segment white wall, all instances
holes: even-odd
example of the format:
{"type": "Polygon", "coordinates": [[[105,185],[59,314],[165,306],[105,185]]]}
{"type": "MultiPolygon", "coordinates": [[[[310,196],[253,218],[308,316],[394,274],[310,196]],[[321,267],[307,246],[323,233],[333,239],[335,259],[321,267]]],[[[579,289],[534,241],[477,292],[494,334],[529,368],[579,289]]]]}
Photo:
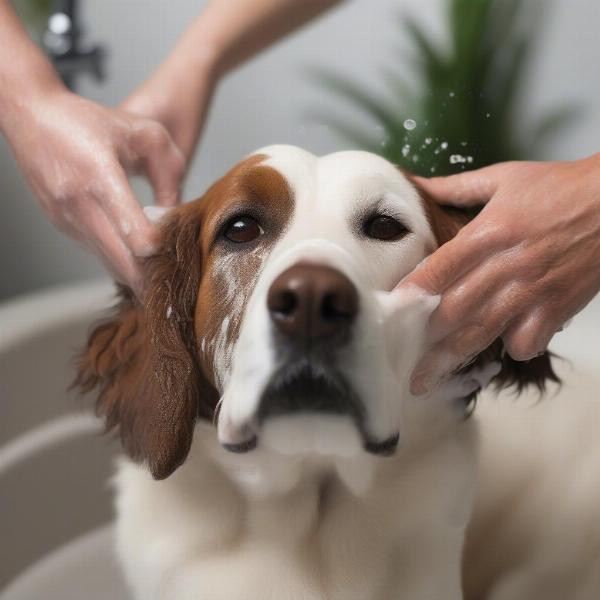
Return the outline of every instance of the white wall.
{"type": "MultiPolygon", "coordinates": [[[[307,81],[302,69],[310,65],[326,65],[348,73],[376,90],[380,87],[379,68],[384,65],[402,68],[402,43],[395,15],[405,11],[415,15],[438,35],[442,33],[443,0],[354,0],[279,44],[229,77],[219,89],[197,159],[190,174],[185,193],[187,199],[198,196],[211,181],[251,150],[272,143],[294,143],[319,153],[341,149],[345,145],[323,126],[305,119],[306,110],[332,102],[316,85],[307,81]]],[[[544,2],[546,22],[537,55],[529,73],[530,83],[519,128],[546,109],[558,104],[576,102],[586,107],[582,118],[544,151],[546,158],[574,158],[600,150],[600,78],[597,74],[600,52],[600,3],[596,0],[560,0],[544,2]]],[[[116,104],[138,82],[144,78],[168,51],[187,22],[201,10],[204,0],[86,0],[84,14],[91,38],[105,43],[111,53],[107,62],[108,80],[101,85],[86,80],[79,89],[84,95],[108,104],[116,104]]],[[[5,143],[0,141],[0,298],[59,282],[98,276],[101,272],[95,261],[46,223],[27,190],[5,143]]],[[[141,199],[148,200],[148,187],[135,183],[141,199]]]]}

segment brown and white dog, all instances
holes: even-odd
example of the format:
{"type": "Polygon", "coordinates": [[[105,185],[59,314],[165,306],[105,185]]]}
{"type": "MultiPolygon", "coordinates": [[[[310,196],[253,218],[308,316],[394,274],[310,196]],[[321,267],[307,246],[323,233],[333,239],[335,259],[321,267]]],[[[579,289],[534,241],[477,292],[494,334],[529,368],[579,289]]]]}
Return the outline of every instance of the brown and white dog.
{"type": "Polygon", "coordinates": [[[141,600],[457,600],[462,598],[461,557],[474,491],[477,447],[476,425],[468,418],[476,393],[491,380],[500,386],[536,384],[555,379],[547,354],[523,365],[510,360],[497,342],[469,366],[424,399],[411,397],[407,380],[422,348],[424,325],[437,300],[416,290],[403,296],[389,291],[427,255],[455,234],[467,217],[440,208],[421,196],[407,176],[382,158],[363,152],[344,152],[318,157],[295,147],[272,146],[255,153],[231,170],[198,200],[175,209],[162,221],[162,251],[147,262],[148,298],[141,306],[125,288],[115,314],[93,331],[80,361],[79,382],[84,391],[98,390],[97,410],[110,428],[117,428],[129,459],[121,461],[117,478],[118,552],[135,597],[141,600]]]}

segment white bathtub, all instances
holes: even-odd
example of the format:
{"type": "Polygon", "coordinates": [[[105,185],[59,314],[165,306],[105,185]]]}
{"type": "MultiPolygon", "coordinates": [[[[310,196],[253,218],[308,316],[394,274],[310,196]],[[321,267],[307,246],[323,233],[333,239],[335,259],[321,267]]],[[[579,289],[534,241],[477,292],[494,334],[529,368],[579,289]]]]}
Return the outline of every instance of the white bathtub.
{"type": "Polygon", "coordinates": [[[92,415],[89,404],[67,391],[74,374],[70,362],[76,349],[82,345],[90,322],[112,302],[112,286],[108,281],[55,289],[15,300],[0,306],[0,600],[94,600],[99,599],[126,600],[125,589],[111,551],[111,528],[112,512],[109,480],[117,444],[100,434],[100,425],[92,415]]]}
{"type": "MultiPolygon", "coordinates": [[[[98,435],[99,425],[67,389],[74,374],[69,362],[74,352],[83,342],[90,322],[112,301],[112,286],[106,282],[52,290],[10,302],[0,308],[0,600],[93,600],[97,599],[126,600],[125,589],[111,552],[111,496],[108,483],[112,459],[117,450],[115,443],[98,435]]],[[[566,381],[565,394],[599,395],[600,381],[597,349],[600,345],[600,297],[580,315],[567,330],[557,335],[552,345],[554,350],[572,361],[558,366],[566,381]]]]}

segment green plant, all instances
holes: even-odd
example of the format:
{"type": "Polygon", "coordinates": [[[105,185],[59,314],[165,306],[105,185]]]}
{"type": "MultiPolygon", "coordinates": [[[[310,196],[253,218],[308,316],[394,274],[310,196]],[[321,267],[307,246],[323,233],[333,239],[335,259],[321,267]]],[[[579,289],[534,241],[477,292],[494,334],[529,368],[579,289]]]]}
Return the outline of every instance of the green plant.
{"type": "Polygon", "coordinates": [[[51,12],[53,0],[12,0],[12,3],[20,17],[25,22],[28,27],[36,36],[40,35],[46,23],[46,21],[51,12]]]}
{"type": "MultiPolygon", "coordinates": [[[[447,0],[448,8],[447,22],[449,43],[447,48],[440,48],[411,17],[402,16],[400,25],[407,33],[412,52],[408,61],[418,82],[417,86],[409,86],[397,72],[384,72],[385,81],[391,98],[378,97],[368,92],[360,83],[326,70],[311,70],[310,76],[338,97],[358,107],[374,120],[380,135],[358,128],[352,123],[328,112],[312,112],[313,117],[328,125],[354,145],[381,155],[420,175],[445,175],[506,160],[530,159],[538,155],[541,143],[565,125],[578,112],[572,107],[561,108],[543,118],[525,133],[518,130],[519,101],[525,81],[525,70],[542,22],[540,16],[548,7],[548,0],[447,0]]],[[[406,56],[400,58],[406,64],[406,56]]]]}

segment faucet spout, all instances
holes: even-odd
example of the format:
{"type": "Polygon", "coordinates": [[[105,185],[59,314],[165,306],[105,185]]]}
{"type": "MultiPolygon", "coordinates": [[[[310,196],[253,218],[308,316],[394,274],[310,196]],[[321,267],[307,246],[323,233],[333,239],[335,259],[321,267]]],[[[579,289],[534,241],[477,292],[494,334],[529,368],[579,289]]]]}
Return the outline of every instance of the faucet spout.
{"type": "Polygon", "coordinates": [[[86,72],[91,74],[96,80],[101,81],[104,77],[104,71],[103,66],[105,54],[104,48],[100,45],[86,46],[81,40],[83,31],[80,20],[78,0],[55,0],[52,12],[48,19],[47,26],[42,39],[44,49],[68,88],[74,89],[78,76],[86,72]]]}

